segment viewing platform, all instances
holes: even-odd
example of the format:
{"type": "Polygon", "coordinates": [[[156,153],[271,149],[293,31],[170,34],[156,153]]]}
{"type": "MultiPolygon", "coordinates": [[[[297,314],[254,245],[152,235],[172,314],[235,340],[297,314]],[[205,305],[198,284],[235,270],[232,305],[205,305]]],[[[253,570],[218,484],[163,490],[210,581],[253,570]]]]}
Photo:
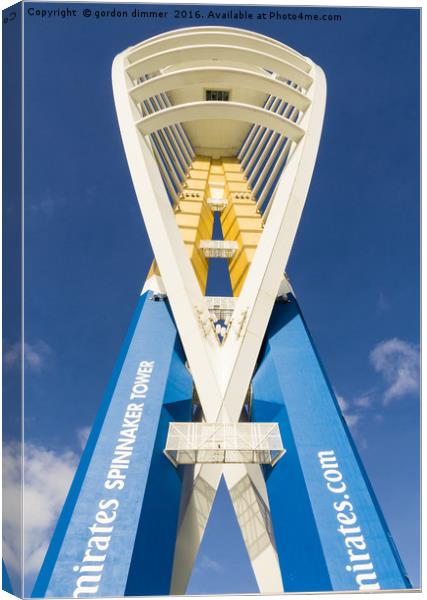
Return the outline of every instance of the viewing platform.
{"type": "Polygon", "coordinates": [[[215,321],[225,321],[231,317],[233,313],[235,306],[237,298],[230,296],[205,296],[205,299],[209,312],[215,321]]]}
{"type": "Polygon", "coordinates": [[[227,207],[228,203],[227,199],[225,198],[208,198],[207,202],[212,212],[221,212],[227,207]]]}
{"type": "Polygon", "coordinates": [[[199,248],[203,254],[207,258],[224,258],[231,259],[238,250],[239,247],[237,241],[219,240],[201,240],[199,246],[199,248]]]}
{"type": "Polygon", "coordinates": [[[219,463],[245,463],[274,465],[285,453],[278,424],[274,423],[196,423],[170,423],[166,445],[164,452],[168,459],[176,466],[184,464],[219,463]]]}

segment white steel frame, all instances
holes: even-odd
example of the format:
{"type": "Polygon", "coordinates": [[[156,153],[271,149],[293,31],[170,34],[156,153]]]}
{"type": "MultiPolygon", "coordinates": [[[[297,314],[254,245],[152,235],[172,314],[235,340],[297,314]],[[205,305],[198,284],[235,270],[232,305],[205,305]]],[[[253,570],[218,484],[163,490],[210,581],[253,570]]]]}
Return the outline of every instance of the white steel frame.
{"type": "Polygon", "coordinates": [[[182,464],[237,463],[266,464],[273,466],[285,453],[282,442],[280,431],[277,423],[254,423],[250,422],[229,423],[219,422],[215,423],[195,422],[174,423],[169,423],[169,429],[164,453],[175,466],[182,464]]]}
{"type": "MultiPolygon", "coordinates": [[[[205,422],[238,423],[276,296],[285,290],[283,276],[306,199],[319,145],[326,99],[326,81],[322,69],[287,46],[259,34],[229,27],[200,27],[167,32],[128,49],[115,57],[112,73],[115,103],[124,146],[137,197],[161,275],[145,285],[167,293],[201,404],[205,422]],[[171,204],[178,196],[182,174],[174,172],[173,179],[167,167],[165,144],[170,144],[186,169],[195,153],[181,123],[196,119],[218,119],[217,102],[193,102],[171,106],[167,93],[178,87],[213,81],[225,86],[229,83],[256,90],[269,90],[270,96],[263,107],[229,101],[221,103],[221,118],[244,120],[253,126],[238,155],[256,194],[262,188],[257,207],[263,211],[264,229],[240,296],[236,298],[230,331],[220,346],[211,321],[208,302],[202,294],[184,246],[171,204]],[[270,158],[262,173],[250,171],[262,159],[254,154],[262,138],[269,146],[261,152],[270,158]],[[211,56],[239,65],[212,67],[211,56]],[[188,65],[193,59],[198,61],[196,68],[188,65]],[[262,206],[269,194],[268,206],[262,206]]],[[[220,479],[224,474],[261,593],[280,592],[283,588],[276,550],[271,535],[266,487],[259,465],[205,465],[196,465],[193,490],[179,528],[171,593],[184,594],[220,479]],[[255,521],[263,523],[261,534],[270,542],[254,545],[246,525],[248,516],[242,512],[244,505],[251,505],[255,521]],[[200,514],[201,504],[207,508],[200,514]]]]}

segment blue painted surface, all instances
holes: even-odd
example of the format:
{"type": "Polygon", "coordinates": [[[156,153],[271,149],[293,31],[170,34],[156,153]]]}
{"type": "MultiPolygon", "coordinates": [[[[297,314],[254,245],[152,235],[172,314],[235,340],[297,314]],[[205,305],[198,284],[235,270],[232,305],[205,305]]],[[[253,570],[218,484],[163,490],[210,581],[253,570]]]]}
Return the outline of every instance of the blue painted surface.
{"type": "MultiPolygon", "coordinates": [[[[9,349],[11,344],[20,340],[22,336],[22,172],[22,129],[21,114],[22,92],[22,4],[15,4],[2,11],[3,25],[2,50],[5,68],[2,73],[3,103],[2,125],[3,129],[2,142],[2,168],[4,175],[2,181],[3,212],[2,229],[2,287],[3,293],[2,314],[4,349],[5,354],[9,349]]],[[[13,369],[3,368],[2,385],[2,423],[3,443],[10,442],[20,445],[22,434],[22,388],[21,384],[22,372],[20,365],[13,369]]]]}
{"type": "MultiPolygon", "coordinates": [[[[22,101],[22,3],[5,8],[2,12],[3,25],[2,50],[3,54],[2,91],[3,110],[2,117],[2,176],[3,215],[2,224],[2,293],[3,357],[16,344],[20,345],[22,337],[22,184],[22,150],[23,142],[21,113],[22,101]]],[[[12,370],[3,362],[2,381],[2,442],[4,451],[9,443],[18,458],[22,458],[22,416],[23,412],[22,391],[22,368],[19,360],[12,370]]],[[[22,534],[22,512],[18,509],[16,517],[6,513],[8,508],[3,504],[3,544],[15,549],[19,556],[21,549],[20,541],[22,534]]],[[[16,595],[22,595],[22,573],[19,568],[10,571],[16,595]]],[[[2,567],[2,589],[12,594],[12,585],[4,561],[2,567]]],[[[16,480],[20,480],[22,473],[15,473],[16,480]]],[[[7,485],[5,477],[3,486],[7,485]]]]}
{"type": "Polygon", "coordinates": [[[141,511],[125,595],[130,596],[169,594],[172,572],[179,513],[182,484],[182,473],[180,469],[176,469],[164,455],[163,450],[165,446],[169,422],[183,422],[191,420],[192,400],[192,379],[185,367],[185,359],[180,342],[177,341],[168,378],[168,382],[160,417],[143,504],[141,511]]]}
{"type": "Polygon", "coordinates": [[[266,469],[267,486],[277,549],[279,555],[284,589],[288,592],[311,591],[324,591],[332,589],[331,583],[302,469],[298,457],[296,446],[283,398],[279,380],[269,350],[266,354],[253,382],[253,393],[252,420],[256,422],[278,422],[286,452],[273,469],[266,469]]]}
{"type": "Polygon", "coordinates": [[[287,453],[271,471],[265,473],[283,578],[286,591],[333,590],[348,590],[361,589],[360,584],[373,586],[365,589],[398,589],[411,587],[406,575],[335,398],[319,360],[295,298],[290,297],[290,303],[276,303],[271,319],[258,369],[253,382],[254,395],[252,420],[257,421],[275,421],[279,424],[287,453]],[[321,456],[325,461],[322,468],[321,456]],[[350,549],[353,555],[350,561],[350,549]]]}
{"type": "MultiPolygon", "coordinates": [[[[191,408],[191,391],[189,375],[185,379],[182,355],[177,339],[176,328],[166,302],[146,300],[150,292],[141,298],[102,406],[88,442],[32,596],[74,596],[79,577],[88,577],[80,585],[91,586],[91,591],[79,592],[79,597],[112,596],[124,596],[141,512],[146,506],[145,492],[152,458],[159,460],[160,448],[164,446],[168,419],[162,406],[164,402],[173,407],[175,398],[179,407],[183,403],[191,408]],[[132,429],[135,437],[130,447],[132,451],[127,467],[112,475],[108,475],[119,438],[130,439],[121,433],[126,430],[129,435],[132,429]],[[144,398],[132,398],[133,387],[141,364],[145,365],[153,362],[144,398]],[[123,426],[126,412],[138,415],[138,410],[129,405],[139,405],[142,409],[137,429],[123,426]],[[105,487],[107,482],[124,481],[111,489],[105,487]],[[82,561],[88,549],[90,559],[82,561]],[[96,561],[93,555],[105,557],[96,561]],[[89,531],[96,524],[97,531],[89,531]]],[[[180,479],[171,465],[164,463],[164,473],[170,478],[180,479]]],[[[169,492],[170,499],[177,493],[179,499],[179,486],[176,482],[169,492]]]]}
{"type": "Polygon", "coordinates": [[[2,560],[2,590],[3,590],[13,595],[13,591],[12,586],[4,560],[2,560]]]}

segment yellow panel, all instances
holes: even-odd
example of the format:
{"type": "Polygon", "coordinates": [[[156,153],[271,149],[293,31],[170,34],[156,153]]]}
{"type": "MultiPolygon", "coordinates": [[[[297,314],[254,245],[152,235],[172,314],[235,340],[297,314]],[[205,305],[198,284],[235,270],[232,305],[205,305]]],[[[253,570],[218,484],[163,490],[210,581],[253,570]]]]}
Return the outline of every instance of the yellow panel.
{"type": "Polygon", "coordinates": [[[221,215],[221,220],[224,238],[237,241],[240,249],[230,262],[229,267],[230,277],[234,296],[239,295],[251,263],[262,232],[262,217],[256,209],[256,202],[252,195],[250,187],[237,160],[223,159],[223,167],[226,175],[228,191],[228,205],[221,215]]]}
{"type": "Polygon", "coordinates": [[[261,220],[258,215],[254,215],[251,217],[237,217],[237,221],[240,232],[253,231],[262,232],[262,224],[261,220]]]}
{"type": "Polygon", "coordinates": [[[193,161],[191,167],[192,168],[198,170],[210,171],[209,170],[211,162],[210,158],[206,157],[196,157],[193,161]]]}
{"type": "Polygon", "coordinates": [[[156,260],[153,260],[150,269],[146,278],[147,280],[154,275],[156,275],[160,276],[160,272],[157,265],[156,260]]]}
{"type": "Polygon", "coordinates": [[[223,162],[223,166],[224,170],[228,173],[234,172],[234,173],[238,172],[242,172],[242,170],[241,166],[239,162],[228,162],[228,159],[224,159],[223,162]],[[227,162],[224,161],[227,160],[227,162]]]}
{"type": "Polygon", "coordinates": [[[199,222],[199,227],[191,227],[180,225],[180,229],[182,237],[185,242],[189,242],[196,243],[197,237],[198,235],[200,239],[210,239],[211,234],[213,229],[204,225],[204,223],[199,222]]]}
{"type": "Polygon", "coordinates": [[[186,228],[191,228],[196,230],[199,226],[200,218],[200,214],[188,214],[180,212],[177,212],[175,216],[179,227],[186,228]]]}
{"type": "Polygon", "coordinates": [[[226,184],[226,180],[224,175],[222,174],[213,174],[209,176],[209,184],[220,184],[224,185],[226,184]]]}
{"type": "MultiPolygon", "coordinates": [[[[188,255],[192,263],[198,282],[203,293],[205,293],[208,269],[208,262],[199,249],[199,244],[202,239],[211,239],[213,220],[213,215],[206,201],[207,189],[207,181],[210,173],[211,161],[210,157],[196,156],[189,168],[187,178],[183,185],[175,215],[188,255]]],[[[160,274],[157,265],[153,261],[148,277],[155,273],[160,274]]],[[[216,162],[216,170],[221,163],[216,162]]],[[[218,174],[223,173],[221,168],[218,174]]]]}
{"type": "Polygon", "coordinates": [[[208,196],[214,198],[221,198],[225,197],[225,199],[228,195],[227,185],[220,185],[217,183],[213,185],[209,183],[208,186],[208,196]]]}
{"type": "Polygon", "coordinates": [[[233,202],[233,206],[236,216],[240,218],[243,217],[251,218],[254,217],[259,220],[259,213],[256,208],[256,206],[252,201],[245,204],[238,204],[235,202],[233,202]]]}
{"type": "Polygon", "coordinates": [[[228,181],[237,182],[235,181],[241,182],[245,182],[247,181],[245,176],[243,172],[239,172],[229,171],[231,172],[227,172],[227,179],[228,181]]]}
{"type": "Polygon", "coordinates": [[[225,230],[230,230],[232,227],[237,225],[240,231],[241,230],[262,231],[262,223],[259,216],[255,211],[251,214],[247,215],[241,215],[237,214],[234,205],[231,210],[221,220],[223,224],[223,230],[225,236],[225,230]]]}
{"type": "Polygon", "coordinates": [[[233,200],[229,197],[228,205],[222,213],[220,217],[224,220],[228,218],[231,213],[240,216],[247,216],[258,215],[259,213],[256,208],[255,203],[251,200],[247,200],[237,201],[233,200]]]}
{"type": "Polygon", "coordinates": [[[238,297],[241,293],[245,279],[248,273],[250,265],[248,263],[247,268],[244,272],[243,272],[241,277],[237,280],[234,281],[233,286],[233,292],[234,296],[238,297]]]}
{"type": "Polygon", "coordinates": [[[188,245],[186,244],[188,255],[192,262],[193,267],[196,274],[198,278],[199,282],[203,282],[203,286],[202,290],[204,291],[206,284],[208,268],[208,263],[206,259],[194,245],[188,245]]]}
{"type": "MultiPolygon", "coordinates": [[[[234,158],[212,160],[208,157],[196,156],[191,165],[181,194],[175,216],[189,257],[192,263],[201,291],[205,293],[208,271],[208,261],[199,250],[200,240],[211,239],[214,216],[207,202],[207,197],[215,195],[215,188],[223,188],[223,194],[229,203],[221,215],[224,239],[237,240],[240,249],[229,263],[230,278],[234,295],[239,295],[251,263],[262,231],[262,219],[256,208],[256,203],[238,160],[234,158]]],[[[153,263],[150,273],[158,272],[157,265],[153,263]]]]}
{"type": "MultiPolygon", "coordinates": [[[[232,211],[236,218],[259,218],[259,213],[257,212],[255,204],[252,201],[251,204],[238,204],[231,202],[232,211]]],[[[223,216],[225,216],[227,219],[229,214],[223,216]]],[[[230,213],[231,215],[231,210],[230,213]]]]}
{"type": "Polygon", "coordinates": [[[182,213],[197,214],[201,214],[201,209],[203,205],[202,201],[199,199],[188,200],[187,199],[183,200],[180,200],[179,205],[179,209],[176,214],[182,213]]]}
{"type": "Polygon", "coordinates": [[[251,263],[257,247],[246,247],[241,250],[232,260],[229,265],[230,273],[233,278],[237,277],[239,272],[243,271],[246,267],[246,264],[251,263]]]}
{"type": "Polygon", "coordinates": [[[197,233],[197,229],[195,228],[185,228],[181,226],[180,229],[182,237],[185,243],[191,243],[195,244],[196,243],[197,233]]]}
{"type": "Polygon", "coordinates": [[[224,236],[228,239],[233,240],[237,239],[240,233],[247,232],[251,232],[258,233],[258,238],[262,231],[262,226],[259,219],[255,216],[251,219],[245,218],[236,218],[232,219],[232,214],[223,222],[223,232],[224,236]]]}
{"type": "Polygon", "coordinates": [[[190,178],[185,181],[184,185],[186,191],[189,190],[205,190],[206,186],[206,179],[200,180],[192,178],[190,178]]]}
{"type": "MultiPolygon", "coordinates": [[[[199,215],[200,219],[197,224],[197,229],[204,239],[210,239],[212,233],[213,221],[210,215],[205,213],[203,210],[199,215]]],[[[181,220],[181,227],[186,227],[185,222],[181,220]]]]}
{"type": "Polygon", "coordinates": [[[229,180],[228,184],[228,188],[229,186],[230,193],[237,192],[244,192],[248,190],[248,187],[246,182],[230,182],[229,180]]]}
{"type": "Polygon", "coordinates": [[[209,210],[203,206],[195,207],[193,211],[177,211],[175,216],[179,226],[185,228],[190,228],[203,229],[204,234],[206,229],[208,229],[210,234],[212,230],[213,217],[209,210]],[[198,211],[194,210],[198,207],[198,211]]]}
{"type": "Polygon", "coordinates": [[[259,241],[262,231],[254,232],[245,231],[241,231],[239,238],[240,239],[243,246],[255,247],[258,245],[259,241]]]}
{"type": "Polygon", "coordinates": [[[190,169],[188,175],[189,178],[196,179],[201,179],[206,180],[207,178],[208,171],[204,170],[202,170],[190,169]]]}
{"type": "Polygon", "coordinates": [[[240,280],[246,274],[249,269],[250,262],[247,257],[245,252],[242,252],[234,267],[230,271],[230,275],[233,285],[233,289],[240,280]]]}

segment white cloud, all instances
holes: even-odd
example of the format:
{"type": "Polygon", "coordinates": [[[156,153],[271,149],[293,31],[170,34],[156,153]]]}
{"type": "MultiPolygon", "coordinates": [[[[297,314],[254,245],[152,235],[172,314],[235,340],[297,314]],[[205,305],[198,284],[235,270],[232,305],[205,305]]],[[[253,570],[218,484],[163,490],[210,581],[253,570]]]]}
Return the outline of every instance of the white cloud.
{"type": "Polygon", "coordinates": [[[81,427],[77,432],[77,436],[80,447],[82,451],[85,448],[91,429],[90,427],[81,427]]]}
{"type": "MultiPolygon", "coordinates": [[[[40,340],[32,344],[25,341],[23,345],[24,353],[24,360],[25,368],[38,373],[45,368],[52,353],[51,348],[44,341],[40,340]]],[[[19,365],[21,358],[21,351],[22,347],[20,342],[16,342],[5,349],[4,356],[4,363],[7,368],[12,368],[19,365]]]]}
{"type": "MultiPolygon", "coordinates": [[[[384,379],[386,387],[382,395],[383,404],[388,405],[391,400],[419,392],[419,348],[415,346],[397,338],[393,338],[382,342],[376,345],[369,355],[371,365],[384,379]]],[[[381,400],[381,392],[377,387],[348,400],[336,392],[336,397],[345,420],[354,433],[359,433],[359,423],[373,412],[381,400]]],[[[377,422],[383,419],[383,415],[377,414],[373,416],[377,422]]]]}
{"type": "Polygon", "coordinates": [[[372,405],[373,399],[371,394],[367,393],[354,399],[353,402],[355,406],[362,408],[368,408],[372,405]]]}
{"type": "Polygon", "coordinates": [[[49,190],[46,191],[35,198],[35,197],[31,195],[27,197],[27,204],[30,210],[35,214],[39,214],[44,216],[51,217],[58,209],[62,209],[68,203],[63,195],[56,194],[49,190]]]}
{"type": "Polygon", "coordinates": [[[12,571],[19,575],[21,568],[21,557],[22,545],[21,541],[22,537],[21,533],[22,487],[21,477],[22,469],[22,458],[19,444],[4,444],[3,451],[3,554],[10,576],[12,576],[12,571]]]}
{"type": "Polygon", "coordinates": [[[374,369],[382,375],[387,385],[383,395],[383,401],[386,406],[391,400],[419,392],[419,371],[420,367],[419,362],[419,348],[414,345],[397,338],[393,338],[380,343],[370,352],[370,361],[374,369]]]}
{"type": "Polygon", "coordinates": [[[361,418],[361,415],[359,414],[346,414],[344,415],[347,423],[350,428],[353,428],[357,425],[361,418]]]}
{"type": "MultiPolygon", "coordinates": [[[[78,458],[76,454],[70,451],[58,453],[30,443],[25,445],[25,459],[24,464],[25,474],[24,499],[24,576],[37,575],[43,559],[77,465],[78,458]]],[[[4,491],[3,495],[4,519],[3,529],[5,562],[10,570],[19,573],[20,569],[20,554],[21,550],[20,537],[21,470],[21,458],[18,445],[10,443],[5,445],[3,453],[3,469],[4,491]]]]}
{"type": "Polygon", "coordinates": [[[343,415],[349,427],[353,429],[357,425],[361,418],[361,415],[350,411],[350,403],[341,395],[336,393],[336,397],[339,405],[341,409],[343,415]]]}
{"type": "Polygon", "coordinates": [[[223,571],[223,569],[221,565],[216,561],[207,556],[208,555],[203,555],[200,562],[200,567],[207,570],[213,571],[218,573],[222,571],[223,571]]]}
{"type": "Polygon", "coordinates": [[[336,397],[339,405],[342,411],[345,412],[347,409],[348,411],[348,403],[344,398],[344,397],[338,394],[336,394],[336,397]]]}

